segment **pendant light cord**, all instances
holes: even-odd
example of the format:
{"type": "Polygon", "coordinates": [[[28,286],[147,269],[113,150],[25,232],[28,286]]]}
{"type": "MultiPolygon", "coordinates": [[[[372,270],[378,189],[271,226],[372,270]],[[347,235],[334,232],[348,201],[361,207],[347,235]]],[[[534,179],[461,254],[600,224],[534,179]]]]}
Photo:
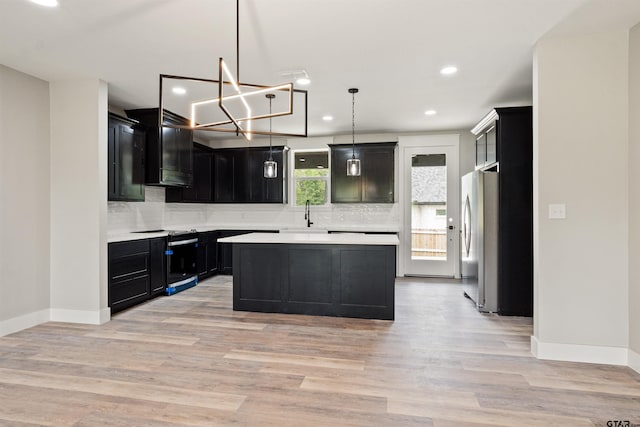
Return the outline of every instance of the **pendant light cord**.
{"type": "Polygon", "coordinates": [[[240,44],[239,40],[240,36],[239,23],[239,0],[236,0],[236,37],[237,69],[236,80],[240,85],[240,44]]]}
{"type": "Polygon", "coordinates": [[[353,89],[349,89],[349,91],[352,95],[352,159],[355,159],[355,95],[358,91],[358,89],[352,88],[353,89]]]}
{"type": "Polygon", "coordinates": [[[269,161],[273,161],[272,154],[272,116],[271,118],[272,110],[272,100],[277,96],[273,93],[269,93],[265,95],[269,100],[269,115],[270,113],[269,122],[269,161]]]}

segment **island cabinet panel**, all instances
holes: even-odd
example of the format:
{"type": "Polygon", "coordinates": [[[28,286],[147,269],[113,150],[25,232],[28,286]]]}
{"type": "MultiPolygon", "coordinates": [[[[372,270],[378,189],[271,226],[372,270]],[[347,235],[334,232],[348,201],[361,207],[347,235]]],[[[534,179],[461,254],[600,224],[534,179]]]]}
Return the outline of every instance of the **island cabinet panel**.
{"type": "Polygon", "coordinates": [[[395,246],[314,244],[233,243],[233,306],[235,310],[349,317],[371,318],[393,320],[394,314],[395,246]]]}
{"type": "Polygon", "coordinates": [[[245,285],[240,290],[239,298],[245,301],[278,302],[282,300],[283,294],[283,288],[281,285],[283,281],[283,269],[281,264],[286,257],[286,254],[281,247],[273,247],[267,250],[258,246],[244,246],[239,248],[240,254],[240,269],[245,285]]]}
{"type": "Polygon", "coordinates": [[[288,301],[292,304],[331,304],[334,293],[332,289],[334,281],[332,279],[334,254],[330,251],[312,248],[300,247],[293,257],[289,258],[288,281],[288,301]]]}

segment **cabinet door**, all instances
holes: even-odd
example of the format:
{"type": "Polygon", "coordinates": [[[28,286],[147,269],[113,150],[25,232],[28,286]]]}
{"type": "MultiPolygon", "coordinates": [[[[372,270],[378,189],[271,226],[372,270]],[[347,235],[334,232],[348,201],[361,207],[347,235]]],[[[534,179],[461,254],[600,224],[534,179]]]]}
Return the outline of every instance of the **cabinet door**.
{"type": "Polygon", "coordinates": [[[153,296],[164,292],[166,285],[166,255],[165,257],[166,242],[166,238],[154,238],[149,240],[150,262],[150,294],[153,296]]]}
{"type": "Polygon", "coordinates": [[[361,147],[362,163],[362,171],[363,194],[362,201],[366,203],[394,203],[394,146],[377,147],[361,147]]]}
{"type": "Polygon", "coordinates": [[[145,133],[135,128],[131,122],[111,116],[109,120],[108,147],[108,200],[119,201],[144,201],[144,153],[145,133]]]}
{"type": "Polygon", "coordinates": [[[485,132],[486,148],[486,164],[490,164],[494,163],[498,160],[497,157],[497,150],[496,129],[495,125],[489,129],[485,132]]]}
{"type": "Polygon", "coordinates": [[[179,162],[178,129],[163,127],[161,131],[162,133],[162,147],[161,166],[163,175],[167,172],[176,172],[179,170],[178,165],[179,162]]]}
{"type": "Polygon", "coordinates": [[[247,200],[248,202],[257,203],[262,202],[266,196],[266,187],[268,179],[264,178],[263,173],[263,163],[268,157],[268,149],[266,154],[263,149],[252,149],[247,154],[247,177],[248,191],[247,200]]]}
{"type": "Polygon", "coordinates": [[[242,149],[238,150],[233,150],[234,163],[233,174],[233,202],[249,202],[249,189],[250,183],[249,172],[249,151],[246,149],[242,149]]]}
{"type": "Polygon", "coordinates": [[[213,275],[218,273],[218,257],[217,232],[208,232],[207,236],[208,243],[206,251],[206,263],[208,271],[208,276],[213,275]]]}
{"type": "MultiPolygon", "coordinates": [[[[352,147],[331,147],[331,203],[356,203],[362,201],[362,176],[347,176],[346,171],[346,161],[352,157],[352,147]]],[[[356,148],[355,153],[357,158],[360,158],[360,150],[356,148]]]]}
{"type": "Polygon", "coordinates": [[[143,180],[141,172],[143,166],[142,159],[142,149],[144,142],[144,136],[137,132],[132,128],[121,124],[118,128],[118,134],[116,148],[117,155],[119,183],[118,184],[118,194],[121,200],[144,200],[144,191],[143,180]]]}
{"type": "Polygon", "coordinates": [[[191,185],[193,178],[193,159],[192,155],[193,151],[193,132],[186,129],[176,129],[177,133],[178,164],[178,170],[183,178],[183,185],[191,185]]]}
{"type": "Polygon", "coordinates": [[[486,135],[483,133],[477,137],[475,145],[476,151],[476,163],[475,161],[477,167],[483,167],[486,163],[486,135]]]}
{"type": "MultiPolygon", "coordinates": [[[[272,158],[278,164],[277,178],[263,178],[264,185],[263,202],[270,203],[285,203],[286,199],[284,184],[286,169],[284,151],[283,149],[274,149],[272,152],[272,158]]],[[[261,165],[263,167],[264,160],[268,160],[269,156],[269,150],[266,149],[263,156],[263,161],[261,165]]],[[[263,168],[261,167],[261,173],[263,173],[263,168]]]]}
{"type": "Polygon", "coordinates": [[[234,157],[232,153],[228,151],[219,151],[214,154],[214,186],[215,192],[214,197],[214,201],[224,203],[233,202],[234,198],[234,157]]]}

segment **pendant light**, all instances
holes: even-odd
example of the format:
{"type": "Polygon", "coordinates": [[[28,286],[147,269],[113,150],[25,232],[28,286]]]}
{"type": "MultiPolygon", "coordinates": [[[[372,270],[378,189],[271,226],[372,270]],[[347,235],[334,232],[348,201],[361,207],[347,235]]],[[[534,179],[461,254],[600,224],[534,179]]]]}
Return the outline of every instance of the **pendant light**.
{"type": "Polygon", "coordinates": [[[269,93],[265,95],[269,102],[269,159],[264,162],[263,170],[263,174],[264,178],[277,178],[277,162],[273,160],[272,153],[272,121],[271,117],[272,111],[272,101],[276,95],[272,93],[269,93]]]}
{"type": "Polygon", "coordinates": [[[361,164],[360,159],[357,159],[355,155],[355,94],[360,91],[356,88],[351,88],[347,91],[352,94],[352,158],[347,160],[347,176],[361,176],[361,164]]]}

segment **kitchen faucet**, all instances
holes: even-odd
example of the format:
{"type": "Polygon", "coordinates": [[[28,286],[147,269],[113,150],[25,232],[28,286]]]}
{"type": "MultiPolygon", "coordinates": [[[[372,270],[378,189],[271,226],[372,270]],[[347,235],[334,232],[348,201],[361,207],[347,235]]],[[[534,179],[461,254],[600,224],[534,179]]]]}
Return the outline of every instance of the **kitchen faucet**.
{"type": "Polygon", "coordinates": [[[305,219],[307,222],[307,227],[310,227],[313,223],[310,219],[310,201],[308,198],[305,203],[305,219]]]}

